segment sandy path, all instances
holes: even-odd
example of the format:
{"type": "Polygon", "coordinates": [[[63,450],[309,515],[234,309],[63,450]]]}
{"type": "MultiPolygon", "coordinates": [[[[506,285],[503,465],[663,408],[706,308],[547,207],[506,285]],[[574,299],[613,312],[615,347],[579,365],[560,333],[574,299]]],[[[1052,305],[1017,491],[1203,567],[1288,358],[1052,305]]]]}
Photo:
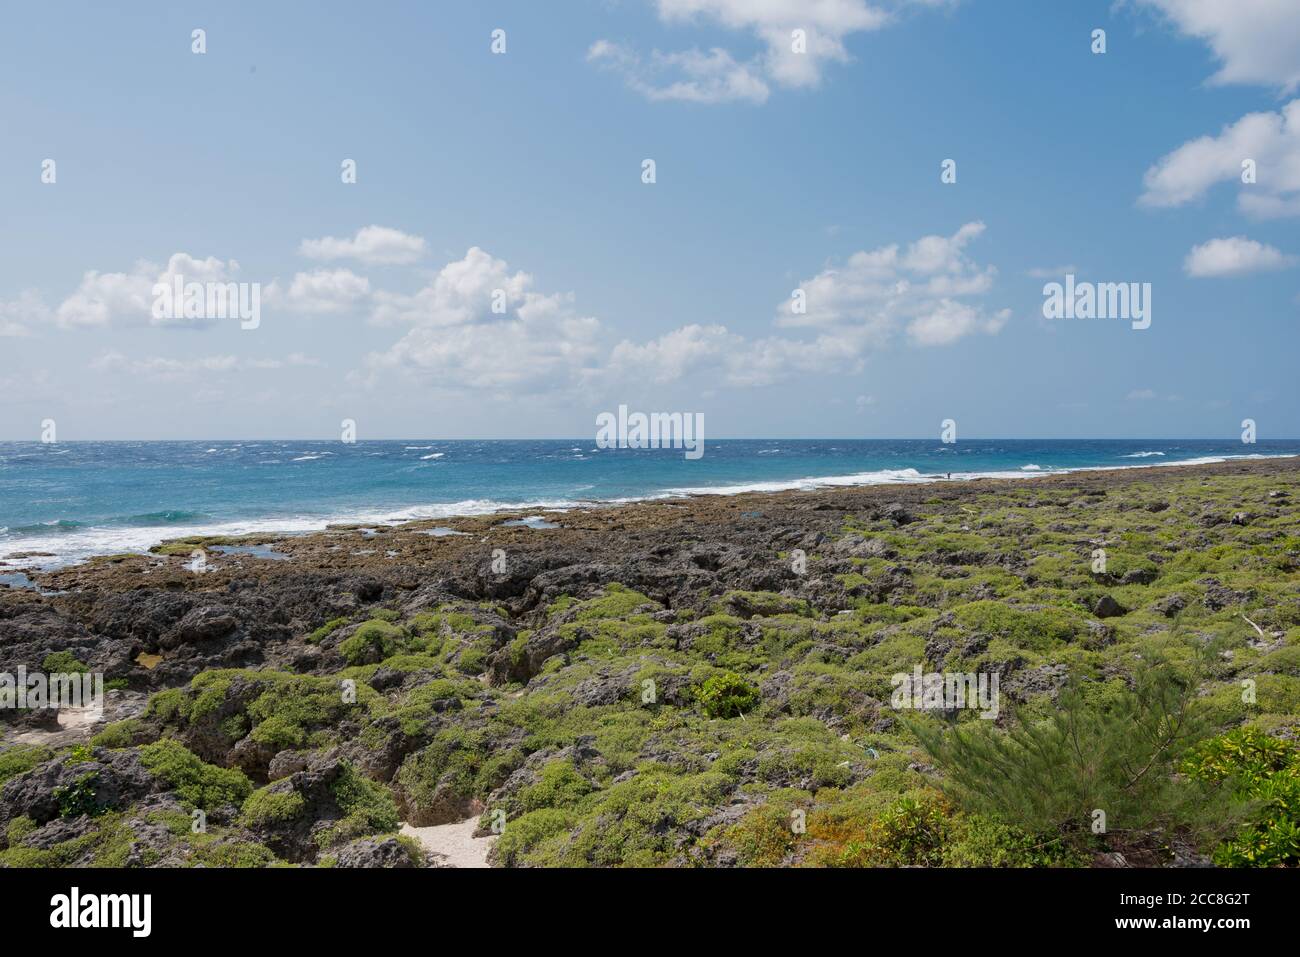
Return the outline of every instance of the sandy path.
{"type": "Polygon", "coordinates": [[[488,867],[487,854],[495,839],[494,835],[476,839],[473,834],[477,827],[479,818],[473,817],[461,822],[427,827],[414,827],[407,823],[402,823],[400,833],[416,838],[428,853],[435,855],[436,866],[446,867],[479,868],[488,867]]]}

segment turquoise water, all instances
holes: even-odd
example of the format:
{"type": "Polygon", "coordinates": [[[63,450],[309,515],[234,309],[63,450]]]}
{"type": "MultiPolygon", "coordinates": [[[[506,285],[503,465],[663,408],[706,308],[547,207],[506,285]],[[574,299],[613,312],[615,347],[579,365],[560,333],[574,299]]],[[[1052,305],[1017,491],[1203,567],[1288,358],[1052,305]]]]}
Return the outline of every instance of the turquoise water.
{"type": "Polygon", "coordinates": [[[1026,478],[1055,471],[1224,460],[1228,458],[1300,454],[1300,440],[1261,442],[1168,440],[984,440],[945,445],[935,440],[714,440],[699,460],[687,460],[680,450],[598,449],[587,439],[532,441],[263,441],[0,443],[0,558],[24,551],[51,552],[51,558],[12,564],[56,564],[99,554],[146,549],[166,537],[258,531],[309,531],[331,522],[382,522],[479,514],[518,505],[543,512],[593,502],[614,502],[665,496],[843,485],[917,482],[990,476],[1026,478]]]}

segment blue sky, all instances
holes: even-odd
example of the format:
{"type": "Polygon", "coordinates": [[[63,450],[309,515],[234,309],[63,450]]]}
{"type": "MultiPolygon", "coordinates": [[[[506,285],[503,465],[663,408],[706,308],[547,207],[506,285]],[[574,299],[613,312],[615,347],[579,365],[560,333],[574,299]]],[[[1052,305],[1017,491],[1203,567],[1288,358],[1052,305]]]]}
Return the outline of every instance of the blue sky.
{"type": "Polygon", "coordinates": [[[1300,436],[1296,363],[1300,331],[1300,102],[1300,11],[1291,0],[1147,0],[1047,3],[1030,0],[578,0],[562,3],[132,4],[51,3],[8,8],[0,38],[0,210],[0,439],[32,439],[54,418],[60,439],[337,436],[342,418],[356,420],[359,438],[592,435],[596,413],[617,408],[704,412],[711,436],[930,436],[952,417],[964,437],[1234,437],[1250,416],[1264,439],[1300,436]],[[261,323],[155,321],[149,307],[154,283],[172,275],[260,284],[261,323]],[[1153,322],[1043,319],[1043,283],[1062,280],[1069,266],[1080,281],[1151,283],[1153,322]],[[1241,158],[1257,159],[1257,182],[1240,183],[1241,158]],[[805,30],[807,53],[788,50],[793,29],[805,30]],[[357,183],[340,182],[343,160],[357,161],[357,183]],[[940,182],[943,160],[956,160],[957,183],[940,182]],[[193,29],[206,30],[207,53],[191,52],[193,29]],[[793,290],[805,291],[807,313],[790,312],[793,290]],[[1096,28],[1106,30],[1106,53],[1090,52],[1096,28]],[[643,159],[655,160],[656,183],[642,183],[643,159]],[[489,49],[496,28],[505,30],[506,53],[489,49]],[[42,183],[43,160],[55,160],[56,182],[42,183]]]}

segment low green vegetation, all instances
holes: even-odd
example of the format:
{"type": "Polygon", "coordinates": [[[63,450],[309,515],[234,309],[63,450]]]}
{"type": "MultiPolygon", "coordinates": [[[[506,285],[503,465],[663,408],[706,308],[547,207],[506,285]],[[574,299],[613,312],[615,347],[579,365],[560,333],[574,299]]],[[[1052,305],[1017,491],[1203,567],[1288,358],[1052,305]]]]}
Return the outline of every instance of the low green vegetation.
{"type": "Polygon", "coordinates": [[[1083,867],[1118,853],[1139,866],[1213,862],[1227,867],[1300,865],[1300,541],[1294,506],[1300,482],[1281,472],[1118,484],[1018,483],[988,491],[935,489],[900,514],[870,507],[828,520],[829,538],[808,537],[801,512],[764,553],[712,553],[708,536],[689,540],[688,586],[665,580],[656,561],[591,566],[628,572],[632,584],[575,574],[564,595],[539,577],[511,613],[494,601],[438,601],[399,589],[299,636],[304,654],[270,657],[277,667],[216,669],[152,695],[143,714],[101,729],[88,750],[12,747],[0,752],[0,786],[55,759],[65,762],[57,813],[93,827],[76,847],[32,839],[47,823],[19,815],[8,822],[0,864],[42,866],[112,861],[240,866],[340,863],[349,841],[481,815],[480,826],[499,832],[490,860],[504,866],[1083,867]],[[184,809],[214,812],[207,833],[193,833],[186,813],[151,810],[171,840],[132,857],[126,833],[139,809],[107,806],[95,782],[105,755],[138,759],[184,809]],[[997,677],[997,716],[969,707],[914,709],[894,704],[899,677],[915,671],[997,677]],[[807,566],[799,576],[777,574],[798,547],[807,566]]]}

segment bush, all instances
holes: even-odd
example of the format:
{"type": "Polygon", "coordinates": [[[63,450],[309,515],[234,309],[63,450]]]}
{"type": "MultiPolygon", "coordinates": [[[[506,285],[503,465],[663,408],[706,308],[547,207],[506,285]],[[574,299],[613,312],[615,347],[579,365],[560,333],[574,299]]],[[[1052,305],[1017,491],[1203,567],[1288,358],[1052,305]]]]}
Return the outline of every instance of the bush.
{"type": "Polygon", "coordinates": [[[1061,608],[1023,609],[997,601],[981,600],[958,607],[954,613],[957,622],[969,631],[986,634],[1003,639],[1020,650],[1047,651],[1060,644],[1071,641],[1082,632],[1082,623],[1078,615],[1061,608]]]}
{"type": "Polygon", "coordinates": [[[8,842],[12,845],[21,841],[24,836],[38,829],[38,825],[31,817],[23,815],[12,819],[7,827],[6,836],[8,842]]]}
{"type": "Polygon", "coordinates": [[[569,831],[576,822],[576,818],[571,812],[558,809],[538,809],[507,822],[493,850],[498,860],[507,867],[522,863],[525,854],[537,848],[545,842],[569,831]]]}
{"type": "Polygon", "coordinates": [[[0,785],[12,778],[29,771],[53,757],[53,752],[48,748],[40,746],[17,745],[0,753],[0,785]]]}
{"type": "Polygon", "coordinates": [[[944,733],[918,721],[907,722],[936,762],[948,773],[947,791],[967,810],[1032,833],[1087,841],[1094,809],[1104,810],[1110,830],[1143,828],[1156,823],[1192,823],[1195,794],[1171,773],[1204,730],[1193,712],[1197,682],[1167,665],[1147,663],[1135,673],[1135,689],[1116,695],[1087,695],[1074,683],[1061,691],[1056,709],[1046,720],[1034,721],[1017,710],[1015,726],[1005,734],[981,722],[944,733]]]}
{"type": "Polygon", "coordinates": [[[928,796],[918,799],[904,796],[882,811],[871,823],[862,839],[848,842],[842,850],[837,866],[853,867],[876,866],[937,866],[942,864],[952,809],[940,798],[928,796]]]}
{"type": "Polygon", "coordinates": [[[95,816],[107,809],[100,805],[97,798],[97,773],[91,772],[71,783],[54,788],[52,794],[58,805],[60,816],[66,818],[84,815],[95,816]]]}
{"type": "Polygon", "coordinates": [[[350,619],[346,617],[337,617],[327,622],[309,634],[305,639],[308,644],[318,644],[335,631],[349,623],[350,619]]]}
{"type": "Polygon", "coordinates": [[[344,816],[341,820],[320,832],[316,839],[318,844],[323,847],[371,834],[398,830],[400,819],[394,800],[387,788],[365,777],[349,764],[343,764],[341,773],[330,788],[344,816]]]}
{"type": "Polygon", "coordinates": [[[546,807],[571,806],[592,790],[591,784],[581,776],[569,761],[560,760],[547,763],[543,768],[538,782],[524,788],[520,793],[520,800],[525,810],[535,810],[546,807]]]}
{"type": "Polygon", "coordinates": [[[164,739],[139,749],[141,762],[150,772],[163,781],[183,800],[197,807],[209,809],[228,804],[240,805],[248,796],[253,787],[241,770],[222,768],[206,763],[175,739],[164,739]]]}
{"type": "Polygon", "coordinates": [[[1247,802],[1252,818],[1235,838],[1220,845],[1213,854],[1215,863],[1225,867],[1262,866],[1294,866],[1300,863],[1300,749],[1293,743],[1274,738],[1255,728],[1240,728],[1209,741],[1196,748],[1184,763],[1182,771],[1192,777],[1228,789],[1236,799],[1247,802]]]}
{"type": "Polygon", "coordinates": [[[102,731],[92,737],[90,742],[92,746],[120,749],[129,747],[134,744],[136,735],[145,729],[143,724],[139,719],[129,718],[108,724],[102,731]]]}
{"type": "Polygon", "coordinates": [[[270,790],[277,785],[269,785],[252,792],[244,803],[240,821],[247,826],[256,828],[282,824],[295,818],[304,810],[306,803],[301,794],[294,790],[277,790],[270,790]]]}
{"type": "Polygon", "coordinates": [[[42,664],[42,670],[47,674],[65,674],[74,673],[83,674],[89,672],[89,668],[75,657],[72,652],[65,650],[47,655],[42,664]]]}
{"type": "Polygon", "coordinates": [[[716,718],[729,718],[741,715],[757,706],[760,697],[759,692],[742,677],[732,672],[722,672],[706,679],[696,690],[696,695],[703,709],[708,716],[716,718]]]}
{"type": "Polygon", "coordinates": [[[400,648],[404,633],[401,628],[389,622],[379,619],[373,619],[360,625],[354,633],[339,645],[339,650],[349,664],[357,665],[381,661],[395,654],[400,648]]]}

